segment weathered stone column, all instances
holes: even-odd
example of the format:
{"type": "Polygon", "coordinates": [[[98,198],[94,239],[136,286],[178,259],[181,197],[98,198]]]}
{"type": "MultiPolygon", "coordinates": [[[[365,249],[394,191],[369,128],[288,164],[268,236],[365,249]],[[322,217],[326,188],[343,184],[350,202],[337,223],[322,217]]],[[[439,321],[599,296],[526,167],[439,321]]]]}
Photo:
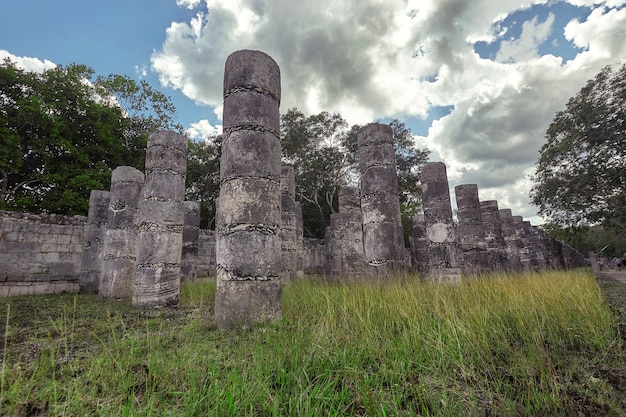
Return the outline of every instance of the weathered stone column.
{"type": "Polygon", "coordinates": [[[119,298],[129,297],[131,293],[136,260],[136,250],[137,224],[141,189],[144,182],[144,174],[135,168],[121,165],[112,171],[110,196],[104,240],[103,264],[102,275],[99,286],[99,294],[104,297],[119,298]]]}
{"type": "Polygon", "coordinates": [[[182,247],[184,220],[184,205],[185,179],[187,160],[187,138],[172,131],[157,131],[149,136],[146,154],[146,179],[142,192],[142,200],[140,204],[140,221],[139,226],[137,263],[133,288],[132,305],[138,307],[153,307],[177,304],[180,291],[182,247]]]}
{"type": "Polygon", "coordinates": [[[283,282],[287,282],[295,278],[298,254],[297,247],[297,224],[295,194],[295,180],[294,167],[290,165],[283,165],[281,171],[281,227],[280,231],[281,239],[282,261],[281,271],[283,282]]]}
{"type": "Polygon", "coordinates": [[[416,273],[422,278],[426,278],[430,272],[429,268],[428,249],[429,242],[428,241],[426,226],[425,225],[424,214],[416,214],[414,218],[411,238],[410,242],[411,246],[412,266],[416,273]]]}
{"type": "Polygon", "coordinates": [[[197,278],[197,271],[199,248],[200,205],[200,202],[190,201],[184,201],[184,222],[181,267],[181,282],[192,281],[197,278]]]}
{"type": "Polygon", "coordinates": [[[205,276],[209,275],[214,276],[216,275],[216,239],[214,230],[204,229],[200,229],[199,245],[198,250],[198,274],[201,276],[205,276]]]}
{"type": "Polygon", "coordinates": [[[443,162],[429,162],[423,166],[421,175],[423,208],[424,212],[424,223],[428,240],[428,258],[430,274],[433,279],[448,282],[459,282],[461,277],[461,266],[463,262],[463,255],[456,238],[456,233],[453,221],[446,167],[443,162]]]}
{"type": "Polygon", "coordinates": [[[500,271],[506,268],[506,246],[502,230],[502,226],[499,214],[498,204],[496,200],[480,201],[481,214],[486,245],[489,256],[489,264],[488,269],[492,271],[500,271]]]}
{"type": "Polygon", "coordinates": [[[329,256],[330,262],[330,277],[335,278],[339,277],[348,279],[360,277],[364,274],[364,260],[363,237],[361,218],[360,197],[359,189],[355,187],[344,187],[340,189],[338,197],[339,203],[339,213],[335,213],[331,214],[330,241],[331,252],[329,256]]]}
{"type": "Polygon", "coordinates": [[[478,192],[478,188],[476,184],[464,184],[455,187],[455,193],[458,211],[457,212],[458,221],[457,232],[460,245],[463,252],[463,258],[464,262],[463,267],[465,275],[479,275],[487,271],[487,267],[489,262],[483,226],[481,209],[478,192]]]}
{"type": "Polygon", "coordinates": [[[281,213],[281,150],[279,138],[280,69],[271,57],[259,51],[241,50],[230,55],[225,63],[223,127],[225,136],[220,167],[220,194],[217,212],[217,237],[216,241],[217,279],[215,314],[219,327],[250,326],[254,323],[279,320],[282,316],[282,295],[280,273],[281,241],[280,235],[281,213]]]}
{"type": "Polygon", "coordinates": [[[295,206],[296,224],[297,253],[296,275],[299,279],[304,277],[304,249],[303,230],[303,226],[302,207],[300,202],[296,202],[295,206]]]}
{"type": "Polygon", "coordinates": [[[103,262],[104,237],[106,230],[106,222],[108,214],[110,197],[110,193],[106,191],[92,190],[90,194],[89,207],[87,225],[85,232],[85,240],[82,257],[79,284],[80,291],[87,293],[98,293],[98,290],[102,272],[103,262]]]}
{"type": "Polygon", "coordinates": [[[404,272],[405,267],[404,256],[405,258],[403,231],[401,221],[397,174],[393,144],[393,134],[391,128],[387,125],[373,123],[359,129],[357,136],[359,155],[359,165],[361,189],[361,206],[363,222],[363,233],[364,257],[368,274],[376,276],[392,274],[398,272],[404,272]]]}
{"type": "Polygon", "coordinates": [[[511,271],[520,271],[522,267],[520,259],[520,250],[522,246],[521,240],[519,239],[516,226],[512,214],[511,209],[499,209],[498,211],[502,225],[502,232],[505,243],[506,263],[505,269],[511,271]]]}

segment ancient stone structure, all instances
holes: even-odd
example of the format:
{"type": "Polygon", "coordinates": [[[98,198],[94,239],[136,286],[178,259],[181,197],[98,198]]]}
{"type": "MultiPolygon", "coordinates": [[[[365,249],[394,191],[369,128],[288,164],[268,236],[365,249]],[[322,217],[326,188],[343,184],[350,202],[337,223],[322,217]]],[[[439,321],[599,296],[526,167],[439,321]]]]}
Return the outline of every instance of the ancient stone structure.
{"type": "Polygon", "coordinates": [[[405,258],[403,231],[400,218],[400,207],[398,195],[398,184],[392,130],[388,125],[373,123],[361,128],[357,134],[359,154],[359,163],[363,233],[364,257],[367,275],[378,276],[391,274],[405,270],[405,258]]]}
{"type": "Polygon", "coordinates": [[[304,267],[303,228],[302,207],[300,202],[296,202],[295,206],[296,226],[296,237],[297,249],[296,272],[296,278],[304,278],[304,267]]]}
{"type": "Polygon", "coordinates": [[[214,230],[204,229],[200,229],[199,233],[198,252],[197,271],[197,275],[201,277],[214,276],[217,274],[216,265],[216,238],[214,230]]]}
{"type": "Polygon", "coordinates": [[[516,224],[513,219],[512,212],[510,209],[499,209],[498,212],[500,218],[503,237],[505,244],[506,263],[505,264],[504,269],[510,271],[520,271],[522,267],[520,259],[520,250],[522,247],[522,243],[518,236],[516,224]]]}
{"type": "Polygon", "coordinates": [[[98,293],[103,264],[104,237],[106,228],[106,222],[108,215],[110,197],[110,193],[106,191],[92,190],[90,194],[89,208],[85,233],[85,241],[82,255],[80,279],[79,280],[80,291],[88,293],[98,293]]]}
{"type": "Polygon", "coordinates": [[[280,231],[281,239],[282,260],[281,265],[281,275],[284,282],[288,282],[294,278],[296,273],[298,253],[297,220],[295,196],[295,180],[294,167],[290,165],[283,165],[281,171],[281,227],[280,231]]]}
{"type": "Polygon", "coordinates": [[[424,218],[424,224],[428,241],[428,259],[430,275],[433,279],[446,282],[458,282],[461,277],[461,270],[463,263],[463,255],[457,241],[455,227],[453,220],[446,168],[445,164],[438,162],[429,162],[423,166],[421,175],[424,218]]]}
{"type": "Polygon", "coordinates": [[[181,271],[181,282],[192,281],[197,278],[197,274],[199,243],[200,209],[200,203],[193,201],[184,201],[184,223],[182,248],[181,271]]]}
{"type": "Polygon", "coordinates": [[[351,279],[363,276],[365,263],[364,258],[364,253],[362,223],[362,218],[359,189],[355,187],[343,187],[339,192],[338,198],[339,202],[339,212],[331,214],[331,219],[327,240],[328,261],[327,270],[327,276],[332,279],[351,279]]]}
{"type": "Polygon", "coordinates": [[[485,201],[480,201],[481,214],[483,226],[486,247],[489,255],[489,269],[496,272],[505,269],[506,263],[506,245],[503,234],[502,225],[499,214],[498,202],[495,200],[489,200],[485,201]]]}
{"type": "Polygon", "coordinates": [[[271,57],[259,51],[241,50],[230,55],[225,63],[223,128],[225,139],[223,144],[220,168],[220,194],[216,220],[216,236],[217,279],[215,310],[216,321],[220,327],[249,326],[256,322],[273,321],[282,319],[282,295],[280,274],[281,240],[280,235],[281,213],[281,191],[280,187],[281,165],[281,150],[279,138],[280,69],[271,57]]]}
{"type": "Polygon", "coordinates": [[[464,184],[455,187],[455,193],[458,211],[457,212],[458,221],[457,228],[457,234],[461,249],[463,252],[463,272],[465,276],[474,275],[478,275],[484,273],[488,270],[489,262],[482,219],[482,215],[478,192],[478,188],[476,184],[464,184]]]}
{"type": "Polygon", "coordinates": [[[88,218],[82,216],[65,216],[45,213],[39,214],[0,211],[0,296],[13,296],[70,292],[78,292],[84,236],[88,218]]]}
{"type": "Polygon", "coordinates": [[[120,166],[113,170],[111,181],[110,198],[104,237],[104,244],[102,274],[99,285],[99,294],[104,297],[119,298],[129,297],[131,293],[136,261],[136,249],[137,223],[141,190],[144,182],[144,174],[135,168],[126,166],[120,166]]]}
{"type": "Polygon", "coordinates": [[[411,248],[411,262],[413,269],[420,277],[425,278],[429,275],[430,271],[429,266],[429,241],[427,235],[427,230],[425,224],[424,214],[419,213],[414,216],[411,238],[410,240],[411,248]]]}
{"type": "Polygon", "coordinates": [[[136,271],[134,276],[132,302],[133,306],[145,308],[177,304],[179,298],[181,275],[182,242],[183,238],[185,178],[187,159],[187,139],[178,133],[160,130],[149,136],[146,154],[146,177],[140,204],[140,219],[138,229],[138,247],[136,271]]]}

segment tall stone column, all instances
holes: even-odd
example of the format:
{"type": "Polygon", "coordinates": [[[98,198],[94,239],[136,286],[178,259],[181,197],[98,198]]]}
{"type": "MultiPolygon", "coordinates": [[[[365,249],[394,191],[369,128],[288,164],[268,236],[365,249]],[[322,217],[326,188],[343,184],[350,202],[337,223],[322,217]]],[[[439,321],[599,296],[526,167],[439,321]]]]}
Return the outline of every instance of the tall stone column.
{"type": "Polygon", "coordinates": [[[181,282],[192,281],[197,278],[197,271],[199,248],[200,205],[200,202],[190,201],[184,201],[184,222],[181,267],[181,282]]]}
{"type": "Polygon", "coordinates": [[[505,269],[511,271],[520,271],[522,268],[520,257],[520,250],[522,247],[522,243],[518,236],[517,229],[510,209],[499,209],[498,212],[500,217],[503,236],[505,243],[506,264],[505,269]]]}
{"type": "Polygon", "coordinates": [[[110,193],[106,191],[92,190],[90,194],[89,207],[85,237],[85,242],[82,256],[79,286],[81,292],[90,293],[98,293],[99,284],[102,272],[103,262],[104,237],[106,229],[106,222],[108,214],[110,197],[110,193]]]}
{"type": "Polygon", "coordinates": [[[482,219],[482,215],[478,192],[478,188],[476,184],[464,184],[455,187],[455,193],[458,211],[457,212],[458,221],[457,230],[459,242],[462,250],[464,263],[463,267],[465,275],[478,275],[486,272],[489,262],[482,219]]]}
{"type": "Polygon", "coordinates": [[[430,274],[433,279],[445,282],[460,282],[461,276],[461,267],[463,263],[463,255],[457,240],[455,227],[453,221],[446,167],[443,162],[429,162],[423,166],[421,175],[424,218],[424,224],[428,241],[428,258],[430,274]]]}
{"type": "Polygon", "coordinates": [[[281,270],[283,281],[287,282],[295,278],[298,254],[297,247],[298,242],[297,235],[297,224],[295,194],[295,180],[294,167],[290,165],[283,165],[281,171],[281,227],[280,231],[281,239],[282,261],[281,270]]]}
{"type": "Polygon", "coordinates": [[[304,245],[303,228],[303,224],[302,207],[300,202],[296,202],[295,206],[296,224],[297,253],[296,275],[299,279],[304,277],[304,245]]]}
{"type": "Polygon", "coordinates": [[[126,166],[120,166],[113,170],[112,174],[109,205],[104,240],[102,275],[99,285],[99,294],[104,297],[119,298],[129,297],[131,293],[136,260],[136,249],[137,227],[140,194],[144,181],[144,174],[135,168],[126,166]]]}
{"type": "Polygon", "coordinates": [[[225,138],[222,149],[220,168],[220,194],[217,214],[216,241],[217,279],[215,313],[219,327],[250,326],[254,323],[279,320],[282,316],[282,294],[280,274],[281,240],[280,234],[281,214],[281,150],[279,136],[280,70],[275,60],[260,51],[242,50],[229,55],[225,65],[223,126],[225,138]]]}
{"type": "Polygon", "coordinates": [[[416,214],[413,221],[413,225],[410,243],[411,243],[412,266],[416,273],[422,278],[424,278],[428,276],[430,272],[429,268],[428,249],[429,245],[425,223],[424,214],[416,214]]]}
{"type": "Polygon", "coordinates": [[[481,213],[485,238],[486,247],[489,254],[489,269],[493,271],[500,271],[505,269],[506,261],[506,254],[505,247],[506,247],[502,230],[502,226],[499,214],[498,203],[496,200],[480,201],[481,213]]]}
{"type": "Polygon", "coordinates": [[[184,205],[185,179],[187,160],[187,138],[174,132],[161,130],[149,135],[146,153],[146,179],[142,192],[142,200],[140,204],[140,220],[138,230],[138,250],[132,301],[133,306],[144,308],[178,304],[180,290],[183,231],[184,223],[184,205]]]}
{"type": "Polygon", "coordinates": [[[404,271],[405,267],[404,257],[405,257],[403,232],[400,215],[400,206],[398,194],[398,183],[393,144],[393,134],[391,128],[387,125],[373,123],[359,129],[357,136],[359,155],[359,165],[361,189],[361,205],[363,224],[364,257],[368,274],[375,275],[386,275],[404,271]]]}

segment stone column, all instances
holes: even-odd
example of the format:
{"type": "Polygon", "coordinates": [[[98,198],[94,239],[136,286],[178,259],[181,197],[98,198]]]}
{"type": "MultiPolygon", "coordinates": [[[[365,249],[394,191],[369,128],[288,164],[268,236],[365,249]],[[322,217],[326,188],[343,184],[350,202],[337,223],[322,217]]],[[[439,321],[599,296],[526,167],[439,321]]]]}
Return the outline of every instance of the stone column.
{"type": "Polygon", "coordinates": [[[478,188],[476,184],[464,184],[455,187],[455,194],[458,208],[457,215],[458,219],[457,232],[460,245],[463,252],[463,258],[464,262],[463,266],[465,275],[479,275],[485,273],[489,262],[483,226],[481,209],[478,192],[478,188]]]}
{"type": "Polygon", "coordinates": [[[201,229],[200,232],[198,255],[198,264],[202,267],[198,269],[198,274],[216,276],[216,252],[215,247],[216,245],[215,230],[201,229]]]}
{"type": "Polygon", "coordinates": [[[505,269],[506,261],[506,246],[502,230],[502,226],[499,214],[498,203],[496,200],[480,201],[481,214],[485,238],[485,242],[489,256],[489,264],[488,269],[495,271],[501,271],[505,269]]]}
{"type": "Polygon", "coordinates": [[[499,209],[498,211],[502,225],[502,231],[505,244],[506,264],[505,269],[511,271],[520,271],[522,267],[520,259],[520,249],[522,248],[522,244],[518,236],[517,229],[510,209],[499,209]]]}
{"type": "Polygon", "coordinates": [[[411,238],[410,242],[411,246],[412,266],[416,273],[422,278],[424,278],[428,276],[430,272],[429,268],[428,249],[428,241],[427,232],[425,224],[424,214],[416,214],[414,218],[411,238]]]}
{"type": "Polygon", "coordinates": [[[298,242],[297,235],[296,203],[295,200],[295,180],[294,167],[290,165],[283,165],[281,171],[281,228],[280,232],[281,238],[282,262],[281,271],[283,282],[287,282],[295,278],[298,252],[297,247],[298,242]]]}
{"type": "Polygon", "coordinates": [[[403,232],[400,215],[400,206],[398,194],[398,185],[392,129],[387,125],[373,123],[361,128],[357,134],[359,154],[359,166],[361,189],[361,205],[363,224],[364,257],[368,274],[375,275],[386,275],[404,271],[405,267],[404,258],[405,254],[403,232]]]}
{"type": "Polygon", "coordinates": [[[364,260],[363,235],[361,219],[360,196],[359,189],[355,187],[344,187],[340,189],[338,197],[339,205],[339,213],[331,213],[330,240],[329,248],[330,272],[329,276],[334,277],[340,277],[346,279],[361,277],[364,272],[364,260]]]}
{"type": "Polygon", "coordinates": [[[90,194],[89,207],[87,222],[87,226],[85,232],[85,241],[82,256],[79,284],[80,291],[86,293],[98,293],[98,290],[102,272],[103,260],[104,238],[109,207],[110,193],[106,191],[92,190],[90,194]]]}
{"type": "Polygon", "coordinates": [[[132,167],[120,166],[112,171],[110,197],[104,241],[102,275],[99,285],[99,294],[104,297],[119,298],[129,297],[131,293],[136,260],[136,249],[137,223],[141,190],[144,182],[144,173],[132,167]]]}
{"type": "Polygon", "coordinates": [[[250,326],[254,323],[280,320],[282,316],[282,294],[280,274],[281,240],[280,235],[281,213],[281,150],[279,136],[280,70],[274,59],[259,51],[241,50],[230,55],[225,63],[223,127],[225,139],[223,144],[220,168],[220,194],[217,212],[216,242],[217,278],[215,312],[217,324],[222,327],[250,326]]]}
{"type": "Polygon", "coordinates": [[[457,241],[455,227],[453,221],[446,167],[443,162],[429,162],[423,166],[421,175],[423,208],[424,212],[424,224],[428,241],[428,258],[430,274],[433,279],[445,282],[460,282],[461,274],[461,266],[463,262],[463,256],[457,241]]]}
{"type": "Polygon", "coordinates": [[[303,230],[303,226],[302,207],[300,202],[296,202],[295,206],[296,224],[297,253],[296,275],[299,279],[304,277],[304,249],[303,230]]]}
{"type": "Polygon", "coordinates": [[[184,201],[184,217],[183,240],[182,248],[181,271],[181,282],[196,280],[197,276],[197,271],[199,247],[200,204],[199,202],[191,201],[184,201]]]}
{"type": "Polygon", "coordinates": [[[140,219],[138,237],[138,251],[132,302],[133,306],[144,308],[178,304],[180,289],[183,232],[185,211],[184,206],[185,179],[187,160],[187,138],[172,131],[157,131],[149,136],[146,153],[146,180],[142,192],[142,200],[140,204],[140,219]]]}

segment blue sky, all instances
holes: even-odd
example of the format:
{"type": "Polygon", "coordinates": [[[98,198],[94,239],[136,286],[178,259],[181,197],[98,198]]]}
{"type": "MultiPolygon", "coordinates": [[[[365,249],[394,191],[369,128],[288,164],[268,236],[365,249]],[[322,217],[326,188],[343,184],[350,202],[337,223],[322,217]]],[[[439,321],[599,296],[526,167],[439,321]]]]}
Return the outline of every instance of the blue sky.
{"type": "Polygon", "coordinates": [[[431,159],[447,163],[451,189],[458,184],[477,183],[482,200],[495,199],[504,207],[538,224],[542,222],[528,202],[530,180],[546,128],[557,111],[605,65],[618,64],[626,59],[626,0],[386,0],[382,1],[290,0],[125,0],[99,1],[77,0],[0,0],[0,57],[8,56],[30,70],[74,62],[87,65],[100,75],[115,73],[145,79],[171,97],[179,112],[178,121],[188,129],[189,136],[200,140],[220,130],[223,68],[227,55],[238,49],[260,49],[272,55],[282,69],[282,112],[293,106],[310,115],[324,110],[341,113],[351,124],[400,118],[414,131],[417,146],[426,146],[433,151],[431,159]]]}

